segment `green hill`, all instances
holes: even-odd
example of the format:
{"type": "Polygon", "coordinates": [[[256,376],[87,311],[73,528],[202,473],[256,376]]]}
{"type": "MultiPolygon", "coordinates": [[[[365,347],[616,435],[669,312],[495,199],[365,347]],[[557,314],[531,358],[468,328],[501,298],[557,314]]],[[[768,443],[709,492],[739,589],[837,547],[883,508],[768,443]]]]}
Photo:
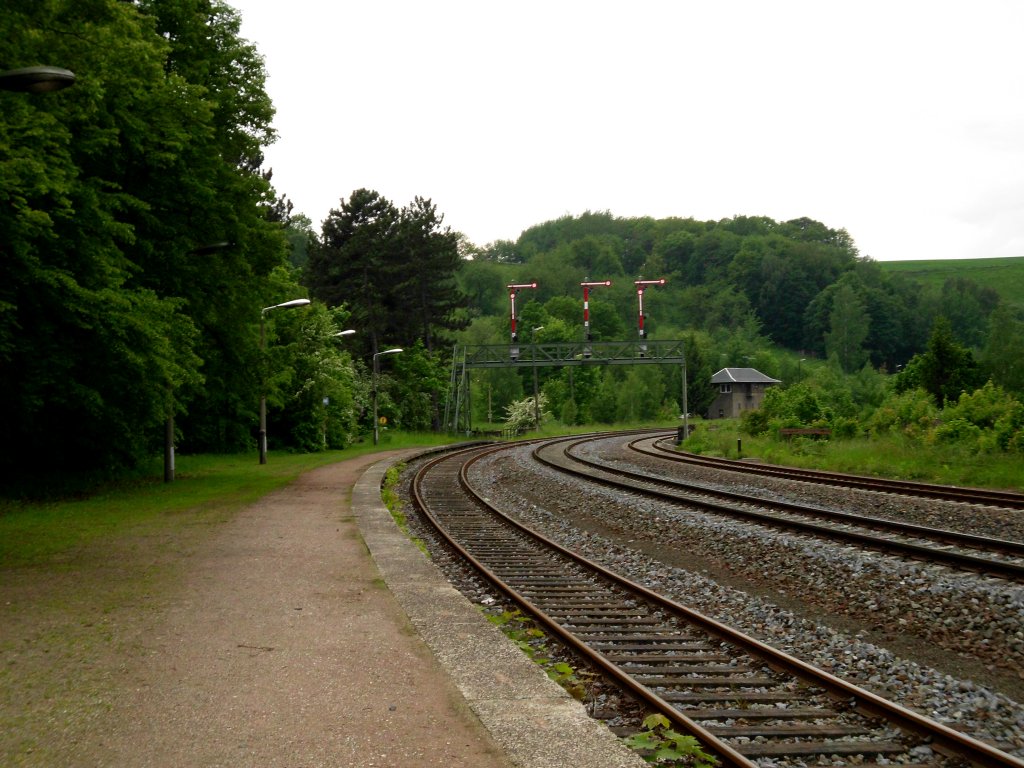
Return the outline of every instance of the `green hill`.
{"type": "Polygon", "coordinates": [[[994,289],[1007,304],[1024,309],[1024,257],[1008,257],[980,259],[907,261],[877,262],[884,272],[899,274],[920,284],[928,290],[939,292],[947,278],[960,277],[969,279],[981,286],[994,289]]]}

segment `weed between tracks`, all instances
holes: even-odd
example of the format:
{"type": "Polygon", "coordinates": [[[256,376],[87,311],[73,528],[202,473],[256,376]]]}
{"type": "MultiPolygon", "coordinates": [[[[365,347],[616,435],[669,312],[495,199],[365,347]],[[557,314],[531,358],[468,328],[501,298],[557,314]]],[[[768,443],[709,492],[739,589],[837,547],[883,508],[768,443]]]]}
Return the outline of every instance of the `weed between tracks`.
{"type": "Polygon", "coordinates": [[[497,626],[532,660],[544,669],[549,678],[561,686],[578,701],[585,701],[597,676],[590,672],[578,671],[566,662],[553,659],[551,651],[547,645],[548,639],[546,634],[534,624],[533,620],[518,610],[503,610],[499,613],[485,609],[485,614],[489,622],[497,626]]]}
{"type": "MultiPolygon", "coordinates": [[[[665,768],[709,768],[717,764],[714,758],[706,754],[695,739],[672,730],[668,721],[656,715],[646,716],[641,705],[597,673],[585,669],[586,664],[539,628],[532,617],[493,594],[481,595],[478,583],[470,590],[455,573],[468,570],[456,555],[450,563],[439,552],[438,563],[454,586],[458,589],[529,658],[540,665],[548,676],[584,705],[589,715],[615,731],[629,733],[622,741],[647,762],[665,768]]],[[[398,526],[428,557],[433,559],[428,547],[431,536],[421,539],[413,532],[423,524],[414,511],[410,522],[404,510],[410,496],[410,479],[407,466],[399,463],[387,471],[382,486],[382,498],[398,526]]]]}
{"type": "MultiPolygon", "coordinates": [[[[560,653],[549,645],[549,639],[545,632],[536,626],[533,619],[517,609],[510,610],[495,606],[483,606],[482,609],[488,621],[495,625],[533,661],[541,666],[549,677],[581,703],[595,702],[602,678],[594,672],[576,669],[566,661],[555,657],[560,653]]],[[[717,759],[704,751],[695,737],[672,730],[670,721],[661,714],[650,714],[642,720],[642,730],[622,739],[624,744],[635,751],[647,762],[665,768],[712,768],[718,764],[717,759]]]]}
{"type": "Polygon", "coordinates": [[[402,473],[406,467],[406,463],[397,463],[387,470],[382,484],[381,495],[383,502],[390,513],[396,524],[406,537],[410,539],[429,560],[431,556],[426,544],[423,540],[415,536],[410,529],[404,510],[404,504],[398,490],[402,473]]]}
{"type": "Polygon", "coordinates": [[[704,751],[695,737],[685,734],[681,734],[671,728],[671,723],[663,714],[651,714],[643,720],[644,730],[623,740],[626,745],[642,754],[644,761],[664,766],[690,766],[694,768],[711,768],[718,765],[718,760],[704,751]]]}

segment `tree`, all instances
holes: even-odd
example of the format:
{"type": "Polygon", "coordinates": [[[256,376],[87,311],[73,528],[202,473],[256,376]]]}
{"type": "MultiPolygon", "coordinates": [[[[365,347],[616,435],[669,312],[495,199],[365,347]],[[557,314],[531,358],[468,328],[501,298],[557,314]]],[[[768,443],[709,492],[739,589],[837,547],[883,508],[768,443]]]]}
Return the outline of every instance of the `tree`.
{"type": "Polygon", "coordinates": [[[285,227],[285,231],[289,246],[289,261],[292,267],[301,271],[306,267],[309,259],[309,250],[316,237],[310,218],[303,214],[296,214],[288,217],[285,227]]]}
{"type": "Polygon", "coordinates": [[[623,267],[618,253],[622,251],[621,244],[614,238],[590,236],[574,241],[570,245],[570,261],[581,270],[584,277],[596,280],[602,280],[617,277],[623,275],[623,267]]]}
{"type": "Polygon", "coordinates": [[[422,341],[417,341],[401,354],[387,357],[392,374],[389,378],[382,368],[382,391],[390,397],[390,405],[381,412],[391,417],[390,421],[405,430],[419,431],[440,430],[440,420],[436,412],[441,394],[447,390],[450,370],[439,351],[428,351],[422,341]]]}
{"type": "Polygon", "coordinates": [[[953,336],[949,321],[942,316],[936,320],[925,352],[914,357],[896,378],[896,391],[901,393],[914,388],[920,388],[928,392],[938,407],[943,407],[947,401],[956,401],[962,392],[969,392],[981,384],[980,370],[970,350],[957,343],[953,336]]]}
{"type": "Polygon", "coordinates": [[[625,380],[618,390],[616,400],[616,421],[637,422],[656,418],[662,406],[666,394],[664,378],[659,366],[649,365],[629,366],[625,380]]]}
{"type": "Polygon", "coordinates": [[[1002,388],[1019,396],[1024,396],[1024,318],[1005,304],[1000,304],[990,315],[987,338],[980,357],[984,373],[1002,388]]]}
{"type": "Polygon", "coordinates": [[[654,253],[660,259],[660,266],[671,276],[681,278],[691,269],[690,262],[695,250],[695,239],[692,233],[685,231],[677,231],[669,234],[656,245],[654,253]]]}
{"type": "Polygon", "coordinates": [[[312,249],[304,278],[313,296],[332,306],[343,304],[352,311],[352,322],[364,335],[367,356],[392,343],[410,346],[420,340],[430,352],[451,333],[467,326],[466,299],[455,278],[461,266],[458,234],[442,227],[443,219],[431,201],[418,197],[408,206],[400,210],[374,190],[359,189],[337,209],[331,211],[323,224],[320,242],[312,249]]]}
{"type": "Polygon", "coordinates": [[[869,319],[863,302],[848,281],[841,281],[833,296],[833,304],[830,316],[830,329],[825,338],[825,349],[829,356],[835,355],[839,361],[843,371],[852,372],[862,366],[867,356],[863,346],[869,332],[869,319]]]}
{"type": "Polygon", "coordinates": [[[327,448],[341,449],[351,444],[356,438],[358,412],[365,409],[367,398],[357,398],[364,391],[356,383],[357,375],[351,352],[352,337],[336,337],[337,331],[350,325],[345,309],[328,310],[323,304],[313,303],[310,307],[294,312],[276,312],[267,317],[268,346],[272,375],[268,376],[268,406],[272,411],[268,421],[273,425],[272,438],[304,451],[318,451],[327,448]]]}
{"type": "Polygon", "coordinates": [[[507,240],[498,240],[487,245],[480,249],[479,259],[497,263],[521,263],[522,259],[517,251],[515,242],[507,240]]]}
{"type": "Polygon", "coordinates": [[[979,348],[984,344],[988,326],[988,319],[999,303],[999,295],[994,289],[982,287],[970,279],[958,277],[947,279],[942,288],[940,302],[940,311],[949,321],[954,334],[963,343],[970,347],[979,348]]]}
{"type": "Polygon", "coordinates": [[[339,209],[332,209],[323,223],[320,241],[311,251],[305,281],[313,296],[332,307],[344,304],[352,311],[351,321],[360,331],[366,354],[372,355],[394,340],[388,339],[391,286],[398,282],[397,230],[399,221],[399,212],[392,203],[375,191],[360,189],[353,192],[348,200],[343,200],[339,209]]]}
{"type": "Polygon", "coordinates": [[[502,269],[494,263],[486,260],[463,260],[459,266],[458,277],[461,290],[466,296],[467,305],[472,316],[489,315],[499,316],[504,313],[508,299],[502,269]]]}
{"type": "MultiPolygon", "coordinates": [[[[469,325],[467,299],[458,286],[457,275],[462,264],[459,235],[443,225],[443,218],[431,201],[417,196],[411,204],[400,210],[374,190],[359,189],[337,210],[332,210],[323,225],[322,239],[312,250],[305,279],[313,295],[332,306],[343,304],[352,311],[352,321],[364,340],[364,356],[369,357],[394,343],[408,348],[421,343],[428,358],[451,340],[450,334],[469,325]]],[[[440,428],[440,387],[432,389],[429,406],[425,409],[434,429],[440,428]]]]}
{"type": "Polygon", "coordinates": [[[396,266],[395,272],[404,278],[394,286],[391,303],[395,311],[392,318],[395,329],[394,337],[398,343],[412,344],[420,339],[428,352],[434,351],[439,342],[449,343],[451,332],[465,328],[469,320],[465,311],[466,297],[459,288],[456,276],[462,261],[458,251],[458,235],[446,227],[442,228],[443,218],[430,200],[416,196],[410,205],[402,209],[397,228],[397,255],[402,264],[396,266]]]}
{"type": "Polygon", "coordinates": [[[0,285],[0,396],[11,411],[0,460],[5,468],[30,466],[117,467],[135,464],[162,440],[163,424],[172,412],[186,435],[195,435],[197,426],[218,446],[251,443],[248,424],[227,402],[240,397],[255,411],[253,318],[284,251],[280,228],[265,217],[273,192],[259,171],[262,144],[271,140],[272,108],[263,87],[264,71],[256,51],[238,38],[238,14],[219,1],[151,0],[138,3],[60,2],[17,3],[0,16],[0,31],[8,55],[17,61],[55,61],[77,72],[88,72],[73,88],[41,98],[0,93],[0,285]],[[233,241],[238,247],[213,255],[198,247],[217,241],[233,241]],[[231,420],[231,436],[218,433],[213,413],[231,420]]]}

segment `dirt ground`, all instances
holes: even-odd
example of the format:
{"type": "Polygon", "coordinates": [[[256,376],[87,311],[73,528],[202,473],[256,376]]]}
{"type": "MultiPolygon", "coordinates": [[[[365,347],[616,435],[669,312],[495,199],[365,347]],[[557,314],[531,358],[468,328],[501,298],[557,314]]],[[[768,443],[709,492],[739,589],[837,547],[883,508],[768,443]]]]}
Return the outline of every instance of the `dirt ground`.
{"type": "Polygon", "coordinates": [[[313,471],[222,522],[203,519],[176,528],[174,535],[141,533],[76,555],[46,571],[0,571],[0,764],[7,766],[443,766],[447,768],[509,768],[507,762],[416,634],[382,581],[360,537],[349,506],[351,487],[365,468],[382,457],[379,453],[313,471]]]}

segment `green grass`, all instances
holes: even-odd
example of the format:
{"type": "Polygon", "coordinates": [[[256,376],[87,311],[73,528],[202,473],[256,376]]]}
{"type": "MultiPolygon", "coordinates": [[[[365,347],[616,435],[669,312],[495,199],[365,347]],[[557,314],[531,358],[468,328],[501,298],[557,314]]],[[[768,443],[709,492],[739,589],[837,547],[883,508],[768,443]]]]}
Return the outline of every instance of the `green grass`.
{"type": "Polygon", "coordinates": [[[272,453],[266,465],[259,465],[257,454],[178,456],[176,463],[176,476],[173,484],[162,481],[162,464],[148,475],[139,475],[86,491],[76,490],[66,498],[37,501],[18,499],[0,499],[0,569],[47,562],[101,539],[115,538],[131,529],[223,520],[236,510],[291,482],[301,473],[329,464],[381,450],[392,450],[441,444],[452,441],[446,435],[388,433],[376,448],[369,441],[344,450],[309,454],[272,453]]]}
{"type": "MultiPolygon", "coordinates": [[[[386,433],[378,449],[365,443],[346,450],[316,454],[271,453],[267,464],[260,466],[255,453],[235,456],[179,456],[176,482],[164,485],[161,468],[66,499],[42,501],[0,500],[0,678],[0,763],[25,766],[68,764],[68,742],[53,735],[81,733],[110,717],[111,692],[123,684],[121,667],[145,663],[146,648],[137,639],[150,630],[188,571],[190,554],[242,508],[308,470],[380,450],[426,447],[453,442],[448,436],[386,433]]],[[[926,453],[917,446],[860,441],[796,441],[790,444],[741,436],[744,456],[761,456],[771,461],[962,484],[1004,487],[996,468],[1019,482],[1021,461],[926,453]]],[[[703,438],[707,452],[736,457],[736,423],[714,422],[703,438]]],[[[574,434],[606,430],[603,424],[573,428],[574,434]]],[[[554,423],[542,430],[542,437],[567,433],[554,423]]],[[[678,423],[660,425],[674,430],[678,423]]]]}
{"type": "Polygon", "coordinates": [[[940,292],[945,279],[958,277],[967,278],[982,286],[994,289],[1007,304],[1024,309],[1024,257],[1008,257],[1004,258],[878,262],[883,271],[900,275],[919,283],[931,291],[940,292]]]}
{"type": "MultiPolygon", "coordinates": [[[[366,442],[345,450],[311,454],[272,453],[266,465],[258,465],[256,454],[179,456],[175,483],[165,484],[156,472],[67,499],[38,502],[0,499],[0,569],[60,562],[77,549],[125,534],[223,521],[240,508],[293,481],[300,473],[328,464],[382,450],[440,445],[460,439],[442,435],[387,433],[377,448],[366,442]]],[[[703,422],[701,445],[691,441],[686,446],[713,455],[762,459],[774,463],[948,484],[1021,489],[1022,461],[1017,455],[977,455],[950,448],[927,447],[898,439],[810,440],[781,441],[769,436],[756,438],[740,434],[736,421],[703,422]]],[[[607,425],[588,425],[569,428],[547,423],[540,432],[528,431],[522,439],[602,431],[607,425]]],[[[678,423],[664,424],[664,428],[675,429],[678,423]]]]}
{"type": "Polygon", "coordinates": [[[1024,460],[1017,454],[983,454],[959,449],[955,446],[932,446],[896,437],[886,438],[822,439],[802,438],[781,440],[772,435],[753,437],[739,433],[737,420],[702,422],[702,432],[684,444],[684,448],[709,455],[733,458],[757,459],[774,464],[933,483],[1024,491],[1024,460]]]}
{"type": "Polygon", "coordinates": [[[42,500],[0,499],[0,687],[0,765],[36,766],[104,763],[79,754],[74,736],[108,722],[112,698],[124,684],[123,669],[146,662],[147,646],[138,639],[147,634],[183,584],[193,554],[244,507],[269,492],[284,486],[305,471],[382,450],[427,447],[451,441],[446,436],[385,433],[378,448],[366,442],[345,450],[315,454],[270,453],[267,465],[259,465],[256,453],[232,456],[179,456],[175,483],[163,484],[161,462],[131,478],[86,484],[79,478],[58,478],[57,487],[74,490],[69,497],[42,500]]]}

